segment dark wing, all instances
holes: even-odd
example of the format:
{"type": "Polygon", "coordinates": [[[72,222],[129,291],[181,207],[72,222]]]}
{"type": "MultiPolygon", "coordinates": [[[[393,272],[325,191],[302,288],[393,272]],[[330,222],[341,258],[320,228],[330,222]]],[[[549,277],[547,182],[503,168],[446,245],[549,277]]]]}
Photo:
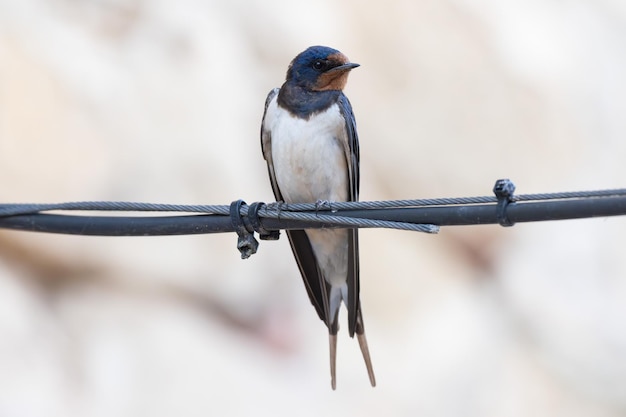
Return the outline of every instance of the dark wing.
{"type": "Polygon", "coordinates": [[[359,144],[355,118],[352,109],[351,105],[347,97],[342,92],[338,99],[338,104],[342,115],[345,121],[345,125],[348,141],[346,150],[346,156],[348,164],[350,183],[350,189],[349,191],[350,201],[358,201],[360,177],[359,161],[360,155],[359,144]]]}
{"type": "Polygon", "coordinates": [[[338,329],[335,323],[329,323],[329,295],[330,289],[323,276],[320,270],[309,239],[304,230],[286,230],[293,253],[298,265],[308,295],[311,302],[315,308],[319,317],[326,325],[332,334],[336,334],[338,329]]]}
{"type": "MultiPolygon", "coordinates": [[[[322,275],[309,240],[304,230],[288,230],[286,232],[295,258],[302,276],[307,293],[321,320],[330,328],[328,317],[329,306],[328,299],[329,288],[322,275]]],[[[271,143],[271,131],[267,129],[265,125],[268,106],[278,93],[280,88],[274,88],[267,96],[261,129],[261,145],[264,158],[267,162],[269,176],[274,194],[277,201],[284,201],[276,180],[272,156],[271,143]]]]}
{"type": "Polygon", "coordinates": [[[272,158],[271,139],[271,132],[265,129],[265,121],[268,107],[271,102],[279,92],[280,88],[274,88],[269,93],[266,99],[261,127],[260,138],[261,136],[261,147],[264,158],[266,160],[268,167],[268,172],[270,179],[273,192],[277,201],[282,201],[282,196],[276,182],[273,162],[272,158]]]}
{"type": "MultiPolygon", "coordinates": [[[[347,279],[348,297],[347,304],[349,333],[352,338],[356,330],[362,334],[362,320],[360,312],[359,291],[360,293],[359,269],[358,229],[348,229],[348,237],[349,241],[348,254],[348,275],[347,279]]],[[[342,93],[339,97],[338,102],[341,113],[345,121],[345,127],[347,135],[347,142],[344,146],[349,173],[350,185],[349,193],[350,201],[358,201],[360,176],[359,161],[359,143],[355,120],[351,105],[347,97],[342,93]]]]}

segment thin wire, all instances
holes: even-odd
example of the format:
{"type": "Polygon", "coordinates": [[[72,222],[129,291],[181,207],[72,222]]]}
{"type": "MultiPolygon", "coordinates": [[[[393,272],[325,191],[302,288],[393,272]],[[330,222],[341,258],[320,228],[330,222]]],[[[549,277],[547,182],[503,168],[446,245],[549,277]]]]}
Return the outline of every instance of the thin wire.
{"type": "MultiPolygon", "coordinates": [[[[33,214],[50,211],[131,211],[154,212],[181,212],[225,215],[229,215],[230,206],[222,205],[184,205],[124,202],[73,202],[53,204],[0,204],[0,217],[5,217],[19,215],[33,214]]],[[[325,216],[321,219],[317,214],[295,213],[289,213],[282,208],[274,211],[265,209],[259,211],[260,217],[279,218],[316,222],[323,222],[336,225],[355,226],[362,228],[384,228],[432,233],[438,233],[440,227],[433,225],[428,225],[380,220],[353,218],[334,216],[325,216]]],[[[241,215],[247,215],[247,205],[242,211],[241,215]]]]}
{"type": "Polygon", "coordinates": [[[619,196],[626,196],[626,189],[609,189],[605,190],[584,191],[572,192],[549,193],[537,194],[529,194],[513,195],[513,201],[534,201],[547,200],[566,199],[589,198],[619,196]]]}
{"type": "Polygon", "coordinates": [[[428,224],[418,224],[403,222],[369,219],[345,217],[326,215],[321,216],[315,213],[289,212],[260,209],[259,213],[262,217],[317,222],[321,222],[347,226],[357,226],[360,228],[386,228],[400,230],[414,231],[434,234],[439,232],[439,226],[428,224]]]}
{"type": "MultiPolygon", "coordinates": [[[[229,215],[229,205],[193,205],[171,204],[128,202],[110,202],[86,201],[84,202],[72,202],[52,204],[0,204],[0,217],[61,210],[66,211],[129,211],[152,212],[178,212],[229,215]]],[[[498,202],[495,196],[479,196],[474,197],[423,199],[377,201],[298,203],[293,204],[281,203],[274,203],[267,205],[264,214],[269,215],[273,211],[279,212],[326,211],[370,209],[434,206],[442,206],[472,204],[486,204],[498,202]]],[[[531,201],[618,196],[626,196],[626,189],[611,189],[605,190],[513,195],[513,201],[531,201]]]]}
{"type": "MultiPolygon", "coordinates": [[[[377,220],[351,218],[329,215],[317,216],[318,212],[336,212],[340,210],[382,209],[389,208],[442,206],[497,203],[496,196],[479,196],[474,197],[422,199],[379,201],[345,202],[326,202],[289,204],[285,203],[271,203],[258,212],[261,217],[274,218],[282,218],[317,222],[321,221],[339,225],[367,227],[381,227],[398,229],[422,231],[436,234],[437,226],[377,220]],[[315,212],[306,214],[301,212],[315,212]]],[[[52,204],[0,204],[0,217],[33,214],[51,211],[110,211],[127,212],[131,211],[146,212],[178,212],[226,215],[230,214],[230,205],[192,205],[125,202],[114,201],[110,202],[86,201],[84,202],[71,202],[52,204]]],[[[513,201],[531,201],[594,198],[614,196],[626,196],[626,189],[601,190],[569,192],[513,195],[513,201]]],[[[242,215],[247,215],[247,206],[243,206],[242,215]]]]}
{"type": "MultiPolygon", "coordinates": [[[[437,233],[440,225],[502,224],[498,212],[501,202],[496,196],[476,197],[354,202],[324,202],[297,204],[273,203],[269,204],[257,203],[255,213],[248,213],[249,207],[238,200],[228,205],[188,205],[121,202],[71,202],[55,204],[0,204],[0,228],[68,234],[110,236],[145,236],[228,232],[236,229],[235,224],[243,224],[250,233],[286,229],[338,227],[359,228],[386,228],[433,233],[437,233]],[[159,217],[46,214],[42,211],[127,211],[193,213],[188,215],[168,215],[159,217]],[[234,203],[239,209],[231,213],[234,203]]],[[[512,222],[521,222],[570,219],[592,217],[626,215],[626,189],[518,195],[507,196],[511,203],[504,206],[504,210],[512,222]]]]}
{"type": "Polygon", "coordinates": [[[33,214],[50,211],[113,211],[128,212],[132,211],[145,212],[178,212],[212,214],[229,215],[229,206],[225,205],[188,205],[172,204],[150,203],[104,201],[106,202],[88,201],[83,202],[73,202],[50,204],[0,204],[0,217],[29,214],[33,214]]]}

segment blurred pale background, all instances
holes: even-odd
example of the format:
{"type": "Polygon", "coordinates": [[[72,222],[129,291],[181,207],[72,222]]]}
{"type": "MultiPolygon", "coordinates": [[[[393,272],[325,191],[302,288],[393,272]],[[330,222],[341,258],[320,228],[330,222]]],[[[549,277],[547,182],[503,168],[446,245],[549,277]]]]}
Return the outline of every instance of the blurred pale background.
{"type": "MultiPolygon", "coordinates": [[[[519,193],[624,187],[626,168],[626,3],[619,0],[525,1],[453,0],[369,2],[291,1],[0,0],[0,202],[57,202],[73,200],[122,200],[156,202],[224,204],[241,197],[249,202],[273,200],[257,136],[267,91],[282,83],[288,62],[310,44],[334,46],[362,66],[351,74],[347,89],[357,117],[362,148],[362,200],[487,195],[497,177],[513,178],[519,193]]],[[[378,229],[361,231],[363,309],[379,387],[370,388],[356,341],[340,337],[337,392],[330,390],[326,331],[307,298],[286,240],[262,242],[259,252],[246,262],[239,259],[235,235],[149,238],[104,238],[33,234],[0,230],[0,416],[202,416],[223,415],[626,416],[626,218],[614,218],[519,225],[509,229],[492,226],[443,229],[438,237],[378,229]]]]}

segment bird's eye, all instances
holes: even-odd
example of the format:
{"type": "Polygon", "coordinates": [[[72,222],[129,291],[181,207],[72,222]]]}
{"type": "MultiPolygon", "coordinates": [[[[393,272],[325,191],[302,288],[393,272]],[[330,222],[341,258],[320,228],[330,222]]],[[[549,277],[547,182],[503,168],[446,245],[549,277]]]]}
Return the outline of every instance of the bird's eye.
{"type": "Polygon", "coordinates": [[[321,70],[325,67],[325,63],[321,60],[315,60],[313,64],[313,68],[317,70],[321,70]]]}

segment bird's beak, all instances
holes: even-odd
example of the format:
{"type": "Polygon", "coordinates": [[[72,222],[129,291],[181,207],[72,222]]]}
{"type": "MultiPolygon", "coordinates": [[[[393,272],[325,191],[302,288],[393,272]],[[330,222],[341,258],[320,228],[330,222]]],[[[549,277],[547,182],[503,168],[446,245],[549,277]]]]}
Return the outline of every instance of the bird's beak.
{"type": "Polygon", "coordinates": [[[345,87],[350,70],[359,66],[359,64],[353,63],[346,63],[330,69],[326,71],[319,76],[315,85],[313,88],[314,91],[337,90],[341,91],[345,87]]]}
{"type": "Polygon", "coordinates": [[[339,71],[339,72],[348,71],[355,68],[360,66],[360,64],[356,63],[347,63],[333,68],[328,71],[328,72],[332,72],[339,71]]]}

